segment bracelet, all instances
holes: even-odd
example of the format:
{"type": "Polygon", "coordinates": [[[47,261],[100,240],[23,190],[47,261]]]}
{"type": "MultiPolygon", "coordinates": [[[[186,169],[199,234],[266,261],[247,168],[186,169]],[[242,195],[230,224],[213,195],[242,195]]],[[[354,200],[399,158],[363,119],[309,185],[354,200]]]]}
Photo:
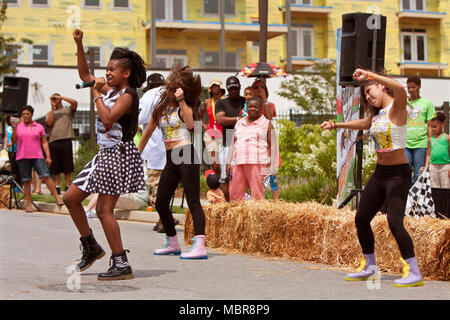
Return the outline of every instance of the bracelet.
{"type": "Polygon", "coordinates": [[[181,98],[176,100],[176,102],[180,102],[186,99],[183,97],[181,98]]]}
{"type": "Polygon", "coordinates": [[[371,72],[368,72],[368,76],[367,79],[370,80],[374,80],[376,76],[377,75],[371,72]]]}
{"type": "Polygon", "coordinates": [[[101,95],[96,97],[93,99],[94,104],[95,103],[96,103],[97,100],[103,97],[101,95]]]}
{"type": "Polygon", "coordinates": [[[335,123],[333,121],[329,120],[328,121],[330,124],[332,129],[335,129],[335,123]]]}

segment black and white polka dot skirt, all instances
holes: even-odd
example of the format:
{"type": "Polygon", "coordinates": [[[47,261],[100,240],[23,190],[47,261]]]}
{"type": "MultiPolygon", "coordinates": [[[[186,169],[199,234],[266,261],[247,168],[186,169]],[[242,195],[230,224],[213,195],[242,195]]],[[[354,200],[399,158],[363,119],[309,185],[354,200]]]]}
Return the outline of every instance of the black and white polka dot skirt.
{"type": "Polygon", "coordinates": [[[111,195],[117,195],[121,194],[134,193],[140,190],[145,190],[145,186],[143,166],[143,161],[140,156],[138,150],[133,141],[127,141],[110,148],[101,149],[97,155],[89,162],[85,166],[73,182],[78,188],[87,193],[95,193],[111,195]]]}

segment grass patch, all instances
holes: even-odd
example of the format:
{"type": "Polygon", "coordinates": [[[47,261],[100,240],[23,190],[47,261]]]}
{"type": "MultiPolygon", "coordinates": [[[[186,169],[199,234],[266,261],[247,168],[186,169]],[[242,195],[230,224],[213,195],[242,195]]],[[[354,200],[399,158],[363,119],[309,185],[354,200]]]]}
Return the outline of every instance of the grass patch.
{"type": "MultiPolygon", "coordinates": [[[[55,198],[51,195],[45,195],[33,194],[32,197],[32,201],[35,202],[56,203],[56,202],[55,198]]],[[[179,206],[175,206],[175,204],[172,208],[173,213],[176,214],[185,214],[185,212],[187,208],[187,205],[182,208],[179,206]]],[[[87,206],[88,202],[89,204],[89,199],[87,199],[82,202],[82,206],[87,206]]],[[[145,206],[138,211],[146,211],[147,207],[145,206]]],[[[19,196],[19,200],[25,200],[25,197],[19,196]]],[[[62,199],[62,195],[60,195],[61,200],[62,199]]]]}

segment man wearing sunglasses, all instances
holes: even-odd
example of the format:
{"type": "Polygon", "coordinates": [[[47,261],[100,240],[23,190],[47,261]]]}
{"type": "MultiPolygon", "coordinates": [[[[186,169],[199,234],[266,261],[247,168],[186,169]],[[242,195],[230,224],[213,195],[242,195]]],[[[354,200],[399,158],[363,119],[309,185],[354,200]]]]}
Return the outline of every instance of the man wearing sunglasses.
{"type": "Polygon", "coordinates": [[[227,200],[228,200],[228,178],[226,174],[226,162],[229,148],[236,123],[240,118],[240,113],[244,106],[246,99],[240,95],[241,86],[239,79],[235,76],[229,76],[226,81],[226,88],[228,92],[228,96],[225,98],[220,100],[216,103],[215,112],[217,122],[222,126],[223,147],[220,154],[221,166],[221,181],[223,186],[222,190],[224,193],[227,200]]]}
{"type": "Polygon", "coordinates": [[[74,133],[72,124],[77,108],[77,100],[62,96],[58,93],[53,93],[50,98],[51,110],[47,113],[46,120],[46,124],[50,131],[49,144],[50,154],[52,159],[52,163],[50,167],[50,173],[54,176],[57,193],[60,194],[60,173],[64,174],[66,189],[67,190],[71,183],[71,174],[74,170],[72,143],[72,138],[74,138],[74,133]],[[63,106],[63,101],[67,102],[70,106],[63,106]]]}

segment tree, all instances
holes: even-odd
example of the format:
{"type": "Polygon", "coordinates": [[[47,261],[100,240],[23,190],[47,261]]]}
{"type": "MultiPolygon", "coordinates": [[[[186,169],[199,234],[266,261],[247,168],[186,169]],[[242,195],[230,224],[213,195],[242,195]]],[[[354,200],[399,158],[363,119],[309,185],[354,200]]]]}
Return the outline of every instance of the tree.
{"type": "MultiPolygon", "coordinates": [[[[0,57],[0,75],[1,77],[6,74],[16,74],[18,71],[16,67],[12,62],[17,58],[19,51],[22,47],[22,45],[18,43],[14,37],[5,37],[2,32],[1,29],[3,25],[6,20],[7,0],[1,0],[0,17],[0,52],[2,53],[0,57]]],[[[32,41],[28,39],[21,39],[20,42],[23,43],[32,43],[32,41]]],[[[0,81],[1,86],[2,81],[0,81]]]]}
{"type": "Polygon", "coordinates": [[[328,116],[336,113],[336,73],[333,69],[334,63],[323,62],[319,62],[314,64],[311,71],[300,71],[291,79],[282,82],[280,86],[281,90],[278,94],[288,99],[295,101],[297,105],[308,114],[314,117],[319,122],[324,116],[328,116]]]}

